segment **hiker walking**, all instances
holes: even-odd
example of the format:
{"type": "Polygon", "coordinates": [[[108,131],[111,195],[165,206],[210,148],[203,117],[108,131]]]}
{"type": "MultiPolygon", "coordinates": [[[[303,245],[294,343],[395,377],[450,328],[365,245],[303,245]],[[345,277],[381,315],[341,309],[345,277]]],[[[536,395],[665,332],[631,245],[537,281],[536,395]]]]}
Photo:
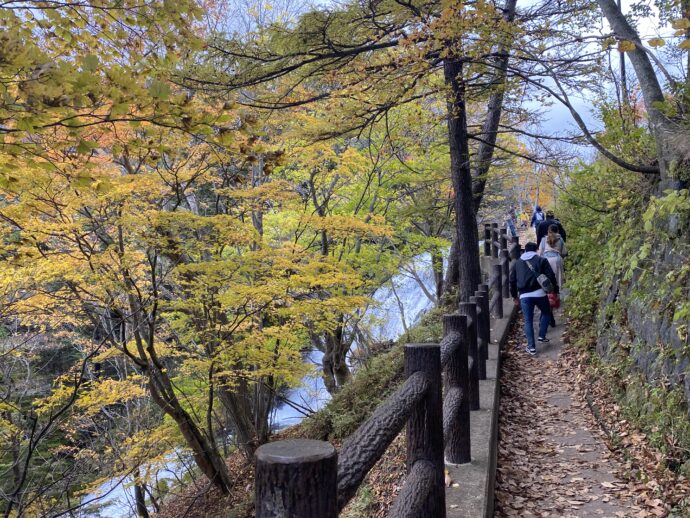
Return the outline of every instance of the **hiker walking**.
{"type": "Polygon", "coordinates": [[[545,216],[543,211],[541,207],[537,205],[534,212],[533,212],[530,224],[531,227],[537,228],[539,224],[545,220],[545,216]]]}
{"type": "Polygon", "coordinates": [[[549,227],[552,225],[556,225],[559,233],[564,242],[566,241],[566,234],[564,229],[559,220],[555,216],[553,210],[547,210],[545,219],[537,225],[536,230],[537,243],[541,243],[542,238],[544,238],[548,232],[549,227]]]}
{"type": "Polygon", "coordinates": [[[548,344],[549,340],[546,335],[552,316],[547,292],[559,292],[558,285],[553,271],[548,261],[537,254],[537,244],[531,241],[525,245],[525,251],[516,262],[510,273],[510,290],[516,304],[519,302],[524,316],[524,329],[527,340],[526,351],[533,356],[537,353],[536,348],[533,323],[535,305],[541,311],[537,341],[548,344]]]}
{"type": "Polygon", "coordinates": [[[565,243],[556,225],[550,225],[548,229],[547,235],[542,238],[539,244],[538,254],[547,259],[555,275],[559,290],[562,289],[564,281],[564,272],[563,259],[567,254],[565,243]]]}
{"type": "Polygon", "coordinates": [[[508,229],[510,237],[514,237],[518,236],[517,231],[515,224],[516,216],[514,208],[510,208],[506,214],[506,222],[505,220],[506,228],[508,229]]]}

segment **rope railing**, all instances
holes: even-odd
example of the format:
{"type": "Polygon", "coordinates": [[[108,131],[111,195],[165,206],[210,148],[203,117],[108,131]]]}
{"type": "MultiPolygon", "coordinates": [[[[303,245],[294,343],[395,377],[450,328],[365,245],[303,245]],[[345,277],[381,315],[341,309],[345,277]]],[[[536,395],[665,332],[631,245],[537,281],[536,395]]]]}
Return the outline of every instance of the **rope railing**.
{"type": "Polygon", "coordinates": [[[256,451],[256,518],[301,517],[335,518],[353,497],[366,476],[403,428],[407,426],[407,477],[389,513],[390,517],[425,516],[445,518],[444,460],[450,464],[471,463],[470,412],[480,408],[479,379],[487,379],[486,364],[490,339],[490,317],[503,318],[503,298],[507,297],[511,259],[519,256],[520,242],[514,237],[508,250],[508,235],[494,223],[484,225],[484,253],[490,263],[490,284],[480,284],[470,301],[459,303],[457,313],[443,316],[443,338],[439,344],[409,344],[405,346],[405,381],[342,445],[339,452],[328,442],[300,439],[273,442],[262,446],[256,451]],[[442,369],[445,379],[442,391],[442,369]]]}

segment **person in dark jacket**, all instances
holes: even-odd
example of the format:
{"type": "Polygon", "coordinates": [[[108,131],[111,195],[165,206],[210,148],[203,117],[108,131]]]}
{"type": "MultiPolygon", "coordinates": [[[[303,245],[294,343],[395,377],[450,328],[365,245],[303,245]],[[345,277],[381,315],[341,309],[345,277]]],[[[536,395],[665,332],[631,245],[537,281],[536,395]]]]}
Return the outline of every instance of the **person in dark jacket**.
{"type": "Polygon", "coordinates": [[[524,316],[524,328],[527,341],[526,351],[532,355],[536,354],[536,348],[533,323],[535,305],[540,311],[539,332],[537,340],[544,343],[549,342],[545,335],[552,317],[551,310],[546,292],[542,288],[537,280],[539,274],[544,274],[550,279],[556,293],[558,293],[558,286],[555,275],[549,264],[548,260],[537,255],[537,243],[530,242],[525,245],[525,251],[516,262],[510,273],[510,290],[516,304],[519,302],[524,316]],[[534,271],[527,265],[528,261],[534,271]]]}
{"type": "Polygon", "coordinates": [[[555,225],[558,229],[558,232],[565,243],[566,237],[565,231],[561,224],[559,220],[555,218],[555,213],[551,210],[546,211],[546,219],[540,223],[536,227],[536,242],[541,243],[542,238],[548,234],[548,230],[551,225],[555,225]]]}

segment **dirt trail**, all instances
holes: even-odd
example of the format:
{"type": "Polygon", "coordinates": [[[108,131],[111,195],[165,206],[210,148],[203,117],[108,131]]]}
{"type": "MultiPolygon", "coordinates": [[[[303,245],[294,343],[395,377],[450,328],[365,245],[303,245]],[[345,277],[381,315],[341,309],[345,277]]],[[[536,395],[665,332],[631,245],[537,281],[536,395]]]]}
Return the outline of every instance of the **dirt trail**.
{"type": "Polygon", "coordinates": [[[496,503],[496,517],[639,517],[666,516],[663,505],[639,507],[629,485],[622,477],[625,467],[607,447],[604,439],[586,403],[577,397],[575,364],[563,351],[563,324],[549,330],[550,344],[537,344],[538,355],[533,357],[524,352],[524,341],[521,321],[515,328],[512,339],[504,353],[503,362],[496,503]]]}

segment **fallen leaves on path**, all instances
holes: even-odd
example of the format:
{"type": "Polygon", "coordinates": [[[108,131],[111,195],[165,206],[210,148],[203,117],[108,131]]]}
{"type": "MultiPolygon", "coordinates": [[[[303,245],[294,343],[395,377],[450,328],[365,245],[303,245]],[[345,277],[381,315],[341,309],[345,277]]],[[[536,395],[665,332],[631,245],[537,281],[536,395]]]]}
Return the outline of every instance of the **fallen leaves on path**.
{"type": "MultiPolygon", "coordinates": [[[[587,390],[591,398],[592,385],[584,374],[582,358],[566,347],[555,361],[542,354],[532,358],[517,346],[522,342],[521,322],[516,325],[503,355],[499,425],[499,443],[495,517],[571,517],[594,516],[643,518],[668,516],[673,500],[668,493],[668,485],[649,477],[642,482],[630,478],[631,461],[626,461],[608,448],[608,436],[599,427],[591,412],[585,396],[587,390]]],[[[623,444],[644,444],[644,438],[635,430],[621,428],[623,444]]],[[[649,451],[634,450],[641,455],[641,463],[654,460],[649,451]]]]}

